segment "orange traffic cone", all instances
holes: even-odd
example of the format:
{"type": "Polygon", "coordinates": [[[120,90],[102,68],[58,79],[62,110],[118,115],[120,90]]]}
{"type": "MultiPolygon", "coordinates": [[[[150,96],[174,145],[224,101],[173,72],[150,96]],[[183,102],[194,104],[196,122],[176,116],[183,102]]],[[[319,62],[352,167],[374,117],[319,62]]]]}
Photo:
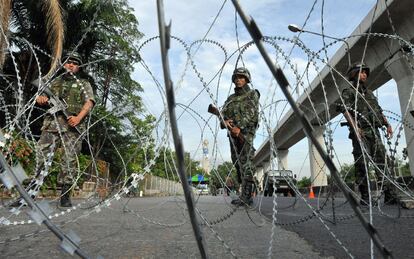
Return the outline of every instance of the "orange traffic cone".
{"type": "Polygon", "coordinates": [[[312,186],[310,186],[309,200],[310,199],[314,199],[315,198],[315,194],[314,194],[312,186]]]}

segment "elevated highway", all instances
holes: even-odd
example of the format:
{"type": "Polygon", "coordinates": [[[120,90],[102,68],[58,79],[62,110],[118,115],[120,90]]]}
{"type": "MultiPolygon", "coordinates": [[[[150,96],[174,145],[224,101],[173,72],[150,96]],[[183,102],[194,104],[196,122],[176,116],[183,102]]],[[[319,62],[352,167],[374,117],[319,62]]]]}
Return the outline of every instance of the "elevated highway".
{"type": "MultiPolygon", "coordinates": [[[[364,63],[368,65],[371,69],[368,88],[375,90],[394,77],[397,83],[400,94],[400,103],[407,105],[407,100],[401,100],[401,94],[406,95],[411,91],[413,81],[408,80],[413,73],[408,64],[401,64],[407,61],[406,57],[402,58],[400,43],[394,39],[372,35],[368,37],[358,35],[369,33],[379,33],[391,35],[397,35],[410,42],[414,43],[414,5],[412,0],[390,0],[386,1],[381,0],[377,7],[373,8],[351,35],[336,53],[330,58],[329,65],[325,66],[320,73],[312,82],[304,94],[300,96],[297,103],[314,125],[320,124],[311,105],[311,100],[315,107],[316,113],[325,123],[339,114],[333,104],[339,99],[339,93],[347,83],[337,72],[332,71],[331,67],[345,75],[349,65],[348,52],[348,45],[352,63],[361,60],[365,50],[364,63]],[[327,114],[322,84],[325,88],[329,109],[329,118],[327,114]],[[402,79],[406,80],[403,87],[399,83],[402,79]],[[339,87],[335,87],[334,78],[339,87]],[[397,75],[401,69],[406,70],[397,75]],[[396,68],[401,65],[405,68],[396,68]],[[395,27],[395,33],[392,28],[395,27]],[[400,90],[403,90],[404,94],[400,90]]],[[[301,123],[291,109],[282,119],[277,128],[273,130],[274,143],[279,151],[279,160],[287,166],[287,153],[290,148],[305,137],[301,123]]],[[[258,149],[254,157],[254,162],[260,172],[264,170],[269,166],[271,148],[269,137],[258,149]]],[[[409,157],[414,159],[414,146],[409,157]]],[[[311,161],[311,171],[314,166],[315,161],[311,161]]],[[[315,128],[320,131],[321,142],[323,130],[315,128]]],[[[312,158],[318,160],[318,155],[312,158]]]]}

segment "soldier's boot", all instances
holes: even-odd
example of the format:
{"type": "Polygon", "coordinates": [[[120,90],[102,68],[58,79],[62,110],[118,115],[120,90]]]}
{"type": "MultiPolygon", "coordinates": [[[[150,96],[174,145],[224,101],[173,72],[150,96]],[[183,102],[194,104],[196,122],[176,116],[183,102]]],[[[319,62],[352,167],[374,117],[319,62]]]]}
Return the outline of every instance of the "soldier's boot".
{"type": "Polygon", "coordinates": [[[231,204],[241,206],[247,205],[248,206],[252,205],[253,203],[252,195],[253,187],[254,181],[253,183],[252,177],[247,177],[243,180],[242,187],[242,192],[239,198],[232,201],[231,204]]]}
{"type": "Polygon", "coordinates": [[[384,204],[390,205],[397,204],[398,202],[398,198],[393,188],[394,187],[388,186],[384,186],[384,204]]]}
{"type": "Polygon", "coordinates": [[[22,203],[23,199],[21,198],[20,198],[18,199],[12,203],[7,206],[10,208],[16,208],[21,206],[25,206],[27,205],[22,203]]]}
{"type": "MultiPolygon", "coordinates": [[[[21,196],[20,198],[19,198],[15,201],[7,206],[10,208],[14,208],[22,206],[27,206],[27,204],[21,196]]],[[[34,194],[33,196],[32,194],[31,197],[34,201],[35,197],[34,194]]]]}
{"type": "Polygon", "coordinates": [[[71,185],[65,184],[62,187],[62,189],[60,201],[60,206],[63,207],[72,207],[71,198],[71,185]]]}

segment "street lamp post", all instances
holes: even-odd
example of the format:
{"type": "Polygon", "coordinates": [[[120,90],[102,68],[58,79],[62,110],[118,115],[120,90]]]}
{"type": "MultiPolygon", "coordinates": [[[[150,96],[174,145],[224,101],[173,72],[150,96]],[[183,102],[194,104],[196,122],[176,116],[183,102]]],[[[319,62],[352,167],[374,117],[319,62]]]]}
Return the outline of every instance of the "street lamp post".
{"type": "Polygon", "coordinates": [[[348,42],[343,39],[330,36],[311,31],[308,31],[301,28],[297,25],[293,24],[289,24],[288,27],[288,29],[292,32],[296,33],[298,32],[302,32],[311,34],[325,37],[331,39],[344,42],[344,43],[346,46],[346,50],[348,57],[348,68],[352,67],[351,66],[350,48],[348,42]]]}

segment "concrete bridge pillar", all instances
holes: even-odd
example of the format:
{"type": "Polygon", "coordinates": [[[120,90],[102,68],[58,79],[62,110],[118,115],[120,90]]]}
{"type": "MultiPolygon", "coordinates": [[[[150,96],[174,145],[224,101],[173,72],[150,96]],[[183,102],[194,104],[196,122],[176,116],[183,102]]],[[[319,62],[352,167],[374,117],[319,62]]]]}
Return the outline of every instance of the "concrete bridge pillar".
{"type": "Polygon", "coordinates": [[[256,167],[256,170],[254,176],[256,183],[258,183],[258,184],[257,188],[258,186],[259,191],[262,191],[263,187],[262,189],[263,184],[261,183],[263,183],[264,175],[265,171],[263,166],[259,166],[261,167],[256,167]]]}
{"type": "MultiPolygon", "coordinates": [[[[312,185],[315,186],[327,186],[326,166],[322,158],[319,154],[317,150],[310,140],[308,138],[309,152],[310,167],[311,173],[311,177],[312,185]]],[[[315,137],[319,144],[324,145],[324,137],[323,139],[324,126],[314,126],[315,137]]]]}
{"type": "Polygon", "coordinates": [[[278,149],[278,153],[277,151],[278,157],[277,159],[278,163],[278,168],[276,169],[284,169],[288,170],[288,162],[287,157],[288,159],[288,154],[289,150],[287,149],[278,149]]]}
{"type": "MultiPolygon", "coordinates": [[[[405,119],[409,124],[414,125],[414,119],[410,112],[414,110],[413,98],[414,98],[412,91],[413,91],[414,81],[414,76],[413,69],[410,67],[414,66],[414,60],[411,56],[404,57],[402,52],[397,52],[390,60],[385,63],[385,66],[388,72],[396,82],[397,86],[400,103],[401,110],[401,114],[404,115],[406,110],[409,110],[406,114],[405,119]]],[[[405,125],[404,124],[405,137],[406,139],[408,156],[410,164],[410,171],[412,176],[414,176],[414,131],[405,125]]]]}
{"type": "Polygon", "coordinates": [[[263,164],[262,171],[263,169],[263,173],[265,173],[270,170],[270,162],[264,162],[263,164]]]}

